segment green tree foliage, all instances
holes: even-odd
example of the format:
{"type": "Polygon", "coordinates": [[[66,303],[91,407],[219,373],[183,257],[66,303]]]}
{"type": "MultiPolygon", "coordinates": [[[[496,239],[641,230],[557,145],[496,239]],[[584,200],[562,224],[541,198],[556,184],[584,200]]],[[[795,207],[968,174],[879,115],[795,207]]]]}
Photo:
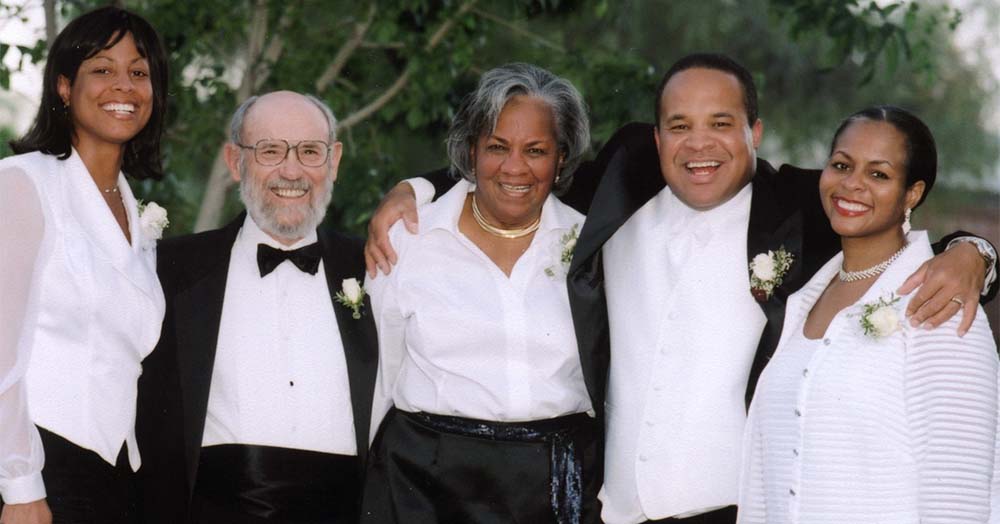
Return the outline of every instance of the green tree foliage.
{"type": "Polygon", "coordinates": [[[9,146],[8,142],[16,138],[15,134],[11,129],[4,127],[0,127],[0,158],[2,158],[13,154],[13,152],[9,146]]]}
{"type": "MultiPolygon", "coordinates": [[[[652,121],[653,93],[663,69],[680,56],[696,50],[725,51],[746,64],[757,76],[767,134],[761,154],[769,159],[817,165],[837,122],[848,113],[871,103],[890,102],[912,108],[926,118],[941,139],[942,159],[956,171],[982,177],[997,155],[997,135],[982,122],[982,104],[990,99],[978,72],[958,59],[948,40],[959,13],[947,8],[913,2],[862,2],[847,0],[770,0],[678,2],[663,0],[598,1],[548,0],[403,0],[376,2],[289,0],[129,0],[126,6],[143,14],[158,28],[170,52],[171,76],[169,119],[164,152],[169,176],[165,182],[141,184],[137,192],[170,208],[173,235],[192,230],[200,214],[202,228],[232,217],[240,207],[218,161],[228,116],[249,95],[283,88],[312,93],[327,101],[341,120],[345,153],[328,220],[342,228],[360,232],[384,190],[397,180],[445,165],[443,137],[455,107],[484,70],[511,61],[534,62],[570,79],[581,89],[590,107],[596,148],[625,121],[652,121]],[[224,208],[211,219],[212,195],[225,193],[224,208]]],[[[59,4],[66,18],[103,2],[77,0],[59,4]]],[[[31,56],[41,58],[42,43],[31,56]]]]}

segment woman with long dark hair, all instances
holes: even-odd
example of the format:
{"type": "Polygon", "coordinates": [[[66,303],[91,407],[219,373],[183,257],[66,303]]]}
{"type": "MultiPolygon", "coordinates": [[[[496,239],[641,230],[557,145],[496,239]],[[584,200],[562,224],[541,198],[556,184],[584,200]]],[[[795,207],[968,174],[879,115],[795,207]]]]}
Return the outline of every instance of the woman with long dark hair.
{"type": "Polygon", "coordinates": [[[18,155],[0,161],[0,298],[0,520],[5,524],[134,522],[134,472],[141,464],[134,430],[137,381],[143,357],[155,347],[165,302],[155,272],[155,242],[166,223],[165,212],[153,203],[141,209],[124,178],[153,179],[161,178],[160,143],[164,119],[167,78],[166,58],[159,37],[147,21],[128,11],[108,6],[85,14],[70,22],[53,42],[46,65],[41,105],[31,130],[11,146],[18,155]]]}

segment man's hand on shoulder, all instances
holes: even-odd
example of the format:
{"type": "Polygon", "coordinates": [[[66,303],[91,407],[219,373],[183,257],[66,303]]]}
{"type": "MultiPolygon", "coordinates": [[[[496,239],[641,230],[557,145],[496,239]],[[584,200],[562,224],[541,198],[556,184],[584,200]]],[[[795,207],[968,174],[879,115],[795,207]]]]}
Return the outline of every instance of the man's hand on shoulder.
{"type": "Polygon", "coordinates": [[[391,272],[391,267],[397,263],[397,254],[390,243],[388,231],[398,220],[402,219],[407,230],[412,234],[416,234],[418,230],[418,217],[414,191],[411,185],[405,182],[400,182],[387,193],[376,209],[368,226],[368,236],[364,250],[366,269],[369,276],[375,278],[378,270],[387,275],[391,272]]]}
{"type": "Polygon", "coordinates": [[[980,255],[973,245],[966,243],[961,243],[927,261],[905,281],[897,292],[904,295],[919,289],[910,302],[906,312],[912,326],[921,326],[929,329],[937,327],[961,311],[962,319],[958,328],[958,336],[964,336],[971,326],[975,318],[980,295],[986,275],[986,268],[980,255]]]}

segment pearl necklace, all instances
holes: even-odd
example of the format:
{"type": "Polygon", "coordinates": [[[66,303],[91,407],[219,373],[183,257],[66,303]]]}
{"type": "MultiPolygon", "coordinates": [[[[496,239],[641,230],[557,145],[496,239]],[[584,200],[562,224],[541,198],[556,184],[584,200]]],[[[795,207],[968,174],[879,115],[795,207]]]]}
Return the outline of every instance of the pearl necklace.
{"type": "Polygon", "coordinates": [[[107,189],[101,189],[102,192],[106,194],[118,193],[119,191],[118,187],[114,185],[114,187],[107,189]]]}
{"type": "Polygon", "coordinates": [[[539,228],[541,216],[539,215],[532,223],[525,227],[520,229],[505,229],[494,226],[488,223],[479,209],[477,203],[475,193],[472,194],[472,207],[474,219],[483,230],[493,235],[504,238],[511,239],[521,238],[534,232],[539,228]]]}
{"type": "Polygon", "coordinates": [[[854,282],[874,277],[879,275],[885,271],[903,252],[909,246],[906,242],[903,247],[886,260],[868,268],[857,271],[845,271],[842,266],[838,273],[838,277],[841,282],[854,282]]]}

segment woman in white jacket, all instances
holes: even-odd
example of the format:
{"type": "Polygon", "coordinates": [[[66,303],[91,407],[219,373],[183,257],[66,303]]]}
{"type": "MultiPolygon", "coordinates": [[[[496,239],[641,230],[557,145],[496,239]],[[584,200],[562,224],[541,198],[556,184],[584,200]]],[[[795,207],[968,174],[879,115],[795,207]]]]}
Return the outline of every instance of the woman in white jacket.
{"type": "Polygon", "coordinates": [[[167,83],[166,58],[157,33],[144,19],[121,9],[111,7],[94,10],[70,22],[52,44],[46,66],[41,106],[31,131],[12,145],[17,154],[0,162],[0,354],[0,523],[17,524],[134,522],[134,473],[141,461],[135,439],[136,387],[143,357],[155,347],[164,312],[164,297],[155,273],[155,241],[166,220],[162,210],[150,204],[142,214],[123,174],[139,179],[161,178],[160,148],[167,83]]]}
{"type": "MultiPolygon", "coordinates": [[[[911,326],[903,314],[909,298],[893,294],[919,265],[933,255],[925,232],[908,232],[910,211],[923,201],[935,181],[937,160],[934,140],[928,128],[916,116],[896,107],[878,106],[853,114],[838,128],[820,183],[821,201],[835,231],[842,237],[842,250],[788,301],[782,339],[757,388],[746,432],[739,523],[887,523],[986,522],[990,515],[990,488],[995,469],[998,367],[996,348],[985,316],[980,312],[968,334],[957,336],[957,317],[934,330],[911,326]]],[[[952,307],[961,308],[961,299],[955,297],[952,307]]]]}

